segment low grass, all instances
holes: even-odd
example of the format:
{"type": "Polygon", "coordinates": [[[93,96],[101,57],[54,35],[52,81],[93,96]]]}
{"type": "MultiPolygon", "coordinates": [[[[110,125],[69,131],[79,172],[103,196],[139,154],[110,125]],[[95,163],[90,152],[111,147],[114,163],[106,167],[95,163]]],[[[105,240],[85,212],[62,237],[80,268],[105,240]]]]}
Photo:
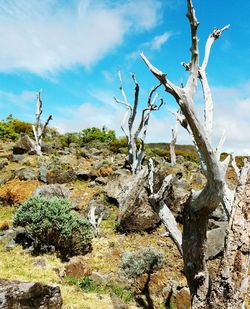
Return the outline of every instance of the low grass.
{"type": "Polygon", "coordinates": [[[0,242],[0,254],[1,258],[0,260],[1,278],[10,280],[29,281],[36,281],[48,284],[55,284],[60,286],[63,300],[63,309],[96,309],[98,303],[98,309],[112,308],[112,302],[109,295],[104,293],[101,297],[101,300],[98,292],[90,294],[79,287],[75,286],[72,286],[72,283],[68,283],[60,277],[60,271],[63,270],[63,263],[54,255],[45,255],[38,257],[34,257],[24,251],[21,246],[17,246],[13,249],[7,252],[4,244],[0,242]],[[41,259],[45,262],[45,266],[43,267],[36,266],[36,261],[41,260],[41,259]]]}
{"type": "Polygon", "coordinates": [[[127,303],[133,300],[133,295],[131,291],[127,288],[117,284],[118,283],[104,283],[96,282],[89,276],[88,276],[78,279],[71,277],[65,277],[64,281],[69,284],[74,285],[78,287],[87,293],[94,293],[101,294],[103,295],[112,293],[112,292],[118,296],[123,302],[127,303]]]}
{"type": "Polygon", "coordinates": [[[12,222],[12,218],[14,213],[15,213],[16,208],[12,206],[5,206],[1,204],[0,205],[0,224],[5,221],[8,221],[10,223],[12,222]]]}

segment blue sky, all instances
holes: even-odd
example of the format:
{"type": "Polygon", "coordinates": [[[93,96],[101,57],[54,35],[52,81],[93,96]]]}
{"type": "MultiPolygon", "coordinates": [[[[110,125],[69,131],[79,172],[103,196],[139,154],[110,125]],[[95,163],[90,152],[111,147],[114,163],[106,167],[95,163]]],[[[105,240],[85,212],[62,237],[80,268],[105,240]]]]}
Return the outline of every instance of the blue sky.
{"type": "MultiPolygon", "coordinates": [[[[169,79],[180,85],[188,77],[179,63],[189,60],[190,35],[188,22],[186,16],[186,0],[132,0],[128,1],[112,0],[0,0],[0,100],[1,120],[11,113],[16,117],[28,121],[33,121],[35,108],[35,93],[41,88],[44,106],[44,117],[51,113],[54,119],[52,124],[63,132],[80,130],[87,127],[104,125],[117,131],[117,136],[122,135],[120,124],[124,111],[123,107],[114,103],[113,96],[120,97],[117,70],[121,70],[127,95],[132,99],[133,93],[133,84],[130,77],[130,72],[135,72],[141,87],[140,108],[146,105],[147,94],[156,81],[138,55],[142,50],[152,62],[168,75],[169,79]]],[[[201,58],[207,37],[215,27],[223,27],[230,22],[231,26],[214,45],[208,66],[208,76],[213,93],[215,107],[214,124],[214,140],[215,146],[224,129],[228,132],[224,150],[250,154],[250,30],[249,16],[250,10],[250,1],[242,0],[234,1],[194,0],[197,16],[200,22],[199,31],[201,58]]],[[[169,142],[171,129],[174,119],[164,105],[161,110],[152,115],[147,138],[148,142],[169,142]]],[[[176,110],[177,106],[169,95],[160,92],[169,108],[176,110]]],[[[178,143],[191,143],[190,139],[180,128],[178,143]]],[[[201,90],[197,91],[197,111],[202,115],[201,90]]]]}

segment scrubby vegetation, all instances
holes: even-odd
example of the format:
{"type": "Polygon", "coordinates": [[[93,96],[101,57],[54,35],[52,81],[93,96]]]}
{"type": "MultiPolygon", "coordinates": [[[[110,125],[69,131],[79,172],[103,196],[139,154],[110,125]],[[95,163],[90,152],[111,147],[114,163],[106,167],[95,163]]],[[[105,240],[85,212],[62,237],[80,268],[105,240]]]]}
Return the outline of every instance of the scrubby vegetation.
{"type": "Polygon", "coordinates": [[[32,136],[32,126],[30,123],[26,122],[16,119],[11,115],[9,115],[5,120],[1,120],[0,123],[0,139],[3,140],[16,140],[20,135],[21,134],[26,134],[30,136],[32,136]]]}
{"type": "Polygon", "coordinates": [[[73,277],[66,277],[65,280],[68,283],[74,285],[78,287],[87,293],[91,293],[106,294],[113,293],[118,296],[121,300],[127,303],[133,299],[133,295],[131,291],[129,289],[113,283],[110,283],[98,282],[92,279],[91,276],[87,276],[79,279],[77,279],[73,277]]]}
{"type": "Polygon", "coordinates": [[[130,277],[137,277],[145,273],[149,274],[158,269],[161,267],[164,261],[164,256],[162,253],[151,247],[147,247],[142,250],[132,253],[130,252],[124,253],[123,258],[123,263],[122,267],[127,275],[130,277]]]}
{"type": "Polygon", "coordinates": [[[29,199],[18,208],[15,214],[13,222],[14,226],[20,226],[25,227],[28,237],[32,240],[34,248],[36,252],[53,247],[59,254],[64,259],[77,254],[83,254],[89,251],[91,247],[91,239],[93,238],[94,234],[93,228],[87,220],[80,217],[72,211],[72,206],[69,200],[58,198],[53,198],[49,199],[45,197],[36,196],[29,199]]]}
{"type": "MultiPolygon", "coordinates": [[[[0,139],[3,141],[9,141],[7,140],[13,141],[17,140],[21,135],[27,135],[31,137],[33,137],[33,135],[32,124],[28,122],[23,121],[16,118],[14,118],[12,114],[11,114],[6,117],[6,119],[0,121],[0,139]]],[[[53,138],[57,135],[59,134],[56,129],[52,128],[46,128],[45,133],[47,140],[53,138]]]]}
{"type": "MultiPolygon", "coordinates": [[[[107,138],[100,135],[107,134],[101,129],[89,128],[90,137],[83,142],[82,132],[56,135],[52,139],[47,135],[46,144],[53,150],[40,157],[26,153],[17,156],[12,152],[13,143],[2,143],[0,163],[0,201],[4,204],[0,209],[0,236],[3,241],[0,245],[2,278],[25,281],[39,281],[60,285],[64,302],[63,309],[100,308],[112,308],[115,296],[119,298],[122,304],[126,303],[129,309],[148,306],[153,303],[154,308],[163,308],[166,304],[166,299],[170,298],[169,305],[181,303],[185,309],[189,308],[189,295],[186,295],[185,306],[182,300],[176,300],[176,295],[169,286],[174,282],[180,292],[186,285],[186,281],[181,271],[183,266],[178,251],[170,238],[163,236],[165,231],[162,225],[158,225],[151,230],[126,233],[122,234],[117,232],[117,228],[120,211],[119,201],[107,195],[106,184],[113,186],[120,178],[124,187],[130,176],[126,163],[127,139],[114,137],[107,138]],[[70,202],[64,199],[36,197],[29,198],[37,187],[48,183],[60,183],[69,193],[70,202]],[[95,235],[92,227],[85,218],[89,216],[90,206],[95,207],[96,218],[103,215],[99,230],[99,235],[95,235]],[[82,260],[84,271],[79,277],[66,272],[67,264],[72,263],[78,275],[78,266],[74,264],[74,258],[82,260]],[[21,170],[33,175],[31,179],[22,180],[21,170]],[[23,234],[17,238],[11,237],[17,232],[23,234]],[[22,266],[26,259],[30,265],[22,266]],[[61,179],[66,172],[70,175],[61,179]],[[25,250],[20,246],[17,242],[22,243],[25,250]]],[[[159,143],[146,145],[145,165],[149,157],[154,157],[160,177],[155,189],[160,183],[162,175],[173,173],[181,173],[183,177],[180,183],[175,185],[171,197],[173,211],[179,212],[180,199],[192,188],[201,189],[205,184],[196,160],[196,152],[193,146],[177,146],[177,155],[180,155],[175,166],[169,164],[169,145],[159,143]]],[[[235,184],[235,174],[230,165],[228,179],[235,184]]],[[[140,200],[137,207],[141,207],[144,201],[140,200]]]]}

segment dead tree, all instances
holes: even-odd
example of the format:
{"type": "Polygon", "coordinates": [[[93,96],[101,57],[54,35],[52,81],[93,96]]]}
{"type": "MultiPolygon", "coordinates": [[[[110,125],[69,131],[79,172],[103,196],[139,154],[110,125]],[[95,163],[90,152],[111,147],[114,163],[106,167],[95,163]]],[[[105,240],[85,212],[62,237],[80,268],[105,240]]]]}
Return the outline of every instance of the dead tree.
{"type": "MultiPolygon", "coordinates": [[[[176,228],[176,224],[173,218],[169,221],[167,204],[162,208],[160,203],[159,211],[161,210],[160,216],[165,223],[171,235],[183,253],[184,270],[188,283],[192,299],[192,308],[242,308],[243,299],[246,292],[247,275],[245,270],[250,246],[241,245],[243,235],[239,235],[234,233],[234,226],[248,225],[246,218],[242,215],[235,215],[236,209],[240,207],[239,214],[246,213],[243,203],[237,202],[237,195],[232,208],[234,194],[228,189],[225,179],[226,172],[230,159],[230,155],[221,163],[220,158],[221,150],[224,140],[224,136],[222,137],[218,147],[214,150],[211,144],[212,134],[213,101],[206,73],[206,69],[210,54],[211,47],[215,40],[221,36],[222,32],[228,29],[229,25],[221,29],[215,29],[208,37],[205,49],[205,55],[201,66],[199,62],[199,50],[197,34],[198,23],[191,0],[187,0],[188,11],[187,15],[191,30],[191,61],[182,65],[190,72],[186,85],[181,88],[172,83],[164,73],[151,64],[145,56],[141,54],[144,61],[150,70],[165,88],[166,92],[172,95],[180,107],[182,120],[181,124],[191,134],[200,157],[202,168],[207,180],[206,186],[200,192],[192,192],[184,208],[182,237],[180,243],[180,235],[176,228]],[[233,224],[229,224],[228,231],[228,236],[223,259],[225,272],[218,274],[217,281],[212,281],[208,271],[205,259],[206,239],[209,215],[221,204],[225,207],[230,223],[233,219],[233,224]],[[198,79],[201,83],[205,102],[204,115],[204,124],[199,120],[195,111],[194,100],[198,79]],[[237,268],[237,274],[233,275],[229,271],[233,271],[237,259],[243,263],[242,268],[237,268]],[[241,298],[235,292],[236,285],[240,290],[241,298]],[[232,250],[234,255],[229,258],[228,251],[232,250]],[[232,307],[228,306],[231,300],[236,306],[232,307]],[[235,238],[236,234],[241,236],[240,240],[235,238]]],[[[241,186],[246,187],[246,177],[242,177],[250,170],[247,164],[241,173],[241,186]]],[[[152,198],[158,203],[160,199],[160,191],[155,195],[152,190],[152,198]]]]}
{"type": "Polygon", "coordinates": [[[42,154],[41,146],[42,142],[42,137],[44,134],[45,130],[47,127],[50,121],[51,119],[52,121],[52,115],[49,116],[44,125],[41,122],[41,116],[43,111],[42,108],[41,92],[39,91],[37,95],[37,108],[35,116],[36,116],[36,122],[32,127],[35,139],[35,149],[37,154],[41,156],[42,154]]]}
{"type": "Polygon", "coordinates": [[[175,125],[171,130],[172,136],[170,144],[170,154],[171,164],[172,166],[176,164],[176,158],[175,147],[177,139],[178,129],[178,121],[177,119],[175,125]]]}
{"type": "Polygon", "coordinates": [[[157,89],[161,86],[161,83],[151,89],[148,98],[147,107],[143,110],[141,115],[141,119],[137,128],[135,130],[135,121],[138,108],[139,100],[139,94],[140,88],[135,76],[135,74],[132,74],[132,78],[135,84],[134,99],[133,105],[130,104],[123,88],[121,74],[119,70],[118,75],[120,83],[120,90],[122,94],[123,101],[119,100],[115,97],[114,98],[116,102],[121,104],[125,106],[126,110],[121,127],[127,139],[128,145],[128,162],[131,168],[132,173],[135,174],[141,169],[142,162],[144,158],[144,150],[145,140],[146,136],[151,112],[154,111],[159,110],[163,104],[163,100],[164,99],[160,98],[160,105],[155,104],[158,97],[158,94],[154,94],[157,89]],[[141,137],[138,136],[142,133],[141,137]]]}

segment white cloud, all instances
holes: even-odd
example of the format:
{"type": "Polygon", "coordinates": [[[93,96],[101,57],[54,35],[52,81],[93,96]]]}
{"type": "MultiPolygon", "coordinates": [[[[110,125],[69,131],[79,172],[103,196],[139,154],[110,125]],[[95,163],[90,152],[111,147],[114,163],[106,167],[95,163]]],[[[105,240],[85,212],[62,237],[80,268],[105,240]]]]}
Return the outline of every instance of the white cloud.
{"type": "Polygon", "coordinates": [[[229,152],[232,151],[238,154],[246,154],[250,155],[250,94],[250,83],[248,82],[231,88],[221,87],[214,87],[212,88],[214,99],[214,139],[217,143],[224,129],[226,131],[226,140],[224,149],[229,152]]]}
{"type": "Polygon", "coordinates": [[[160,50],[161,46],[167,42],[167,41],[171,36],[172,35],[171,32],[166,32],[161,35],[157,36],[156,35],[150,44],[151,48],[151,49],[156,50],[160,50]]]}
{"type": "Polygon", "coordinates": [[[126,57],[127,60],[131,60],[133,61],[139,57],[140,57],[140,53],[143,51],[144,53],[147,49],[148,50],[147,54],[151,51],[159,51],[162,47],[169,39],[169,38],[173,36],[173,33],[169,31],[162,34],[154,37],[151,41],[143,42],[145,43],[140,44],[136,50],[129,53],[126,57]]]}
{"type": "Polygon", "coordinates": [[[34,91],[23,91],[20,93],[14,93],[10,92],[0,91],[0,105],[13,104],[19,107],[24,108],[26,109],[30,107],[30,103],[31,103],[35,102],[36,98],[36,92],[34,91]]]}
{"type": "Polygon", "coordinates": [[[2,47],[0,51],[0,71],[26,70],[35,73],[43,75],[70,68],[78,64],[82,65],[86,68],[90,67],[112,50],[123,42],[125,35],[130,31],[142,31],[147,30],[155,26],[159,21],[159,5],[157,1],[149,0],[138,0],[123,2],[117,1],[116,5],[110,6],[108,1],[99,1],[77,0],[63,3],[58,0],[45,0],[41,1],[33,0],[13,0],[9,1],[0,1],[0,43],[2,47]]]}
{"type": "Polygon", "coordinates": [[[100,128],[104,125],[111,129],[118,131],[118,135],[121,135],[120,129],[120,125],[123,114],[123,109],[115,109],[109,106],[104,103],[98,106],[90,103],[84,103],[79,106],[72,107],[68,108],[61,108],[57,111],[61,116],[54,117],[53,126],[57,127],[61,132],[72,132],[79,131],[85,128],[90,127],[96,127],[100,128]]]}

